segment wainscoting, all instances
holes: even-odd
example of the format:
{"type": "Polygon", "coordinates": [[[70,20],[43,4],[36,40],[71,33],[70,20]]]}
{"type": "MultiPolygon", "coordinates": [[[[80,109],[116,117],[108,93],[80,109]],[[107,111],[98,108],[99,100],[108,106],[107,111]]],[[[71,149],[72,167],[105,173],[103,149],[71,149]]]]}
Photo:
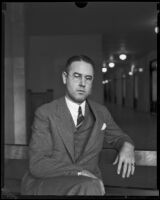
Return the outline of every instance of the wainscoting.
{"type": "Polygon", "coordinates": [[[47,103],[53,100],[54,92],[52,89],[49,89],[44,92],[34,92],[31,90],[27,90],[27,111],[26,109],[27,115],[27,143],[28,145],[30,140],[31,134],[31,128],[33,121],[34,117],[34,113],[37,108],[43,104],[47,103]]]}

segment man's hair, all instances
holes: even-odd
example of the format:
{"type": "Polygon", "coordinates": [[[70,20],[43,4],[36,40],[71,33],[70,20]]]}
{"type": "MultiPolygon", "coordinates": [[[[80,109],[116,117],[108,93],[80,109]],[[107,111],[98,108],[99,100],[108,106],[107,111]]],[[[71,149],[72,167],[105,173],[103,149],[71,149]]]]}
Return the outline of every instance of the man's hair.
{"type": "Polygon", "coordinates": [[[65,67],[66,72],[70,71],[69,70],[70,65],[74,62],[77,61],[83,61],[92,65],[93,69],[94,72],[95,68],[95,64],[93,60],[87,56],[85,55],[75,55],[71,57],[67,60],[65,67]]]}

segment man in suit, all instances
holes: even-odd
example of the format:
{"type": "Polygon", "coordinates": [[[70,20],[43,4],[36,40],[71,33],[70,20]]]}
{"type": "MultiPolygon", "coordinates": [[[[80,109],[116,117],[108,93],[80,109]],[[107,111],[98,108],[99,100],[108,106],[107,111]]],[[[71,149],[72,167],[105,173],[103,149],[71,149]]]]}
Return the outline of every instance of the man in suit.
{"type": "Polygon", "coordinates": [[[32,136],[29,151],[29,170],[23,178],[22,183],[21,193],[31,195],[104,195],[105,192],[100,170],[98,165],[99,155],[103,146],[103,139],[114,146],[119,152],[113,164],[118,164],[117,171],[118,175],[122,170],[122,177],[128,177],[134,174],[135,167],[134,148],[133,142],[129,136],[122,132],[122,131],[114,121],[106,107],[90,100],[88,97],[91,93],[94,76],[95,76],[94,71],[95,63],[88,57],[83,55],[70,57],[66,64],[66,68],[62,75],[63,82],[66,87],[65,97],[55,100],[40,107],[36,110],[34,121],[32,128],[32,136]]]}

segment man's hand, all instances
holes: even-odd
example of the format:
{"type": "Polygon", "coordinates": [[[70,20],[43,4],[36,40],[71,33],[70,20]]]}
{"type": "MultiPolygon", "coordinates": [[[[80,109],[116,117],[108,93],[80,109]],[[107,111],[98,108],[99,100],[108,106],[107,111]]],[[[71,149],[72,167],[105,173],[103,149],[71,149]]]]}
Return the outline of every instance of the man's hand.
{"type": "Polygon", "coordinates": [[[127,178],[134,174],[135,168],[135,162],[134,147],[133,145],[127,142],[124,142],[124,143],[118,155],[113,163],[113,165],[117,164],[118,162],[117,173],[118,174],[120,174],[121,170],[121,168],[123,169],[122,173],[122,178],[128,177],[127,178]],[[123,168],[122,167],[123,164],[123,168]]]}

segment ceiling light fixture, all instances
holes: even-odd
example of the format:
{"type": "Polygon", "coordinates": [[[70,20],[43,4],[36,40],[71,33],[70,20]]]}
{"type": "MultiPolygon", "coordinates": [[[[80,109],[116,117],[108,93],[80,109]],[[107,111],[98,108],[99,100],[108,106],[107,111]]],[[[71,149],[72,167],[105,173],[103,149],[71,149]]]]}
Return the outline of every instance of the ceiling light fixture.
{"type": "Polygon", "coordinates": [[[133,75],[133,72],[129,71],[131,72],[127,73],[131,76],[133,75]]]}
{"type": "Polygon", "coordinates": [[[125,54],[120,54],[119,57],[121,60],[126,60],[127,59],[127,55],[125,54]]]}
{"type": "Polygon", "coordinates": [[[120,50],[118,52],[119,55],[119,59],[124,60],[128,59],[127,58],[127,53],[128,51],[126,49],[126,44],[124,40],[120,45],[120,50]]]}
{"type": "Polygon", "coordinates": [[[106,80],[102,81],[102,84],[107,84],[109,82],[106,78],[106,80]]]}
{"type": "Polygon", "coordinates": [[[110,68],[112,68],[116,65],[115,64],[114,62],[109,62],[109,64],[108,64],[110,68]]]}
{"type": "Polygon", "coordinates": [[[139,72],[143,72],[143,68],[139,68],[138,70],[139,72]]]}
{"type": "Polygon", "coordinates": [[[102,66],[102,72],[104,73],[108,72],[107,71],[106,61],[103,61],[102,66]]]}
{"type": "Polygon", "coordinates": [[[107,72],[107,68],[105,67],[103,67],[102,70],[103,73],[106,73],[107,72]]]}
{"type": "Polygon", "coordinates": [[[156,34],[158,34],[159,30],[159,28],[160,27],[156,26],[155,29],[154,29],[156,34]]]}

